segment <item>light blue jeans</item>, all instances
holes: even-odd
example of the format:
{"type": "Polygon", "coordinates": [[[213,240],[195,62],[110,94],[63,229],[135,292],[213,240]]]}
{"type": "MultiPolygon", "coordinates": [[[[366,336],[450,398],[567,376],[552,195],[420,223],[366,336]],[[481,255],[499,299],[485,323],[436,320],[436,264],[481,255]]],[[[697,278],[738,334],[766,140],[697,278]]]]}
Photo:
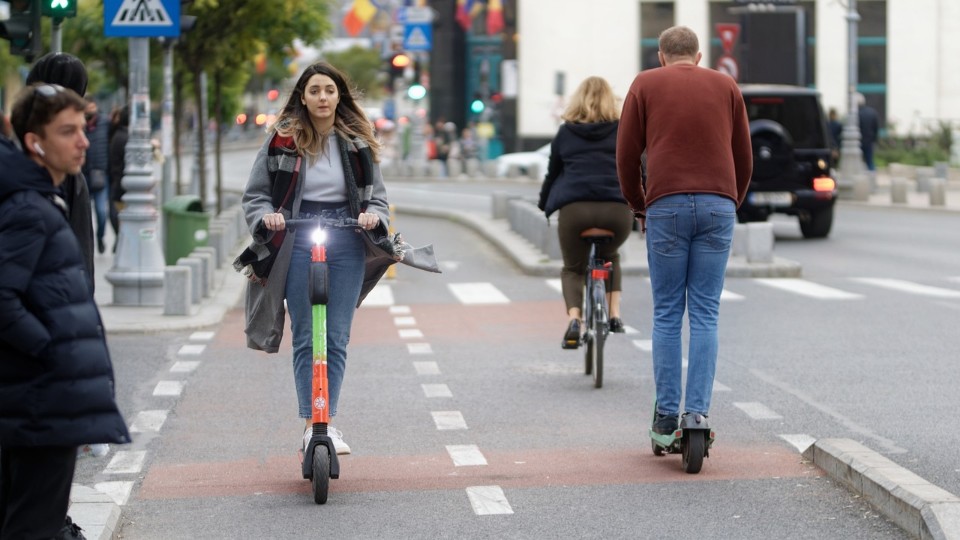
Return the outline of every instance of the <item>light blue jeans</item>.
{"type": "MultiPolygon", "coordinates": [[[[364,266],[364,244],[360,234],[354,229],[340,229],[328,228],[327,233],[327,258],[329,270],[329,296],[327,306],[327,346],[329,405],[330,417],[335,416],[346,365],[346,356],[352,322],[363,280],[364,266]]],[[[309,228],[296,232],[291,263],[288,271],[285,292],[293,339],[293,370],[298,401],[299,417],[311,418],[312,344],[312,309],[308,294],[308,275],[311,256],[312,240],[309,228]]],[[[338,216],[349,217],[349,211],[346,207],[335,210],[323,210],[321,216],[331,218],[338,216]]],[[[314,217],[309,214],[302,214],[297,217],[314,217]]]]}
{"type": "Polygon", "coordinates": [[[685,406],[685,412],[707,415],[710,405],[718,351],[718,332],[719,302],[736,219],[735,201],[723,196],[697,193],[671,195],[656,200],[646,210],[646,242],[654,308],[652,351],[658,410],[659,414],[678,415],[680,410],[682,375],[682,346],[681,335],[684,311],[687,310],[690,329],[685,406]]]}

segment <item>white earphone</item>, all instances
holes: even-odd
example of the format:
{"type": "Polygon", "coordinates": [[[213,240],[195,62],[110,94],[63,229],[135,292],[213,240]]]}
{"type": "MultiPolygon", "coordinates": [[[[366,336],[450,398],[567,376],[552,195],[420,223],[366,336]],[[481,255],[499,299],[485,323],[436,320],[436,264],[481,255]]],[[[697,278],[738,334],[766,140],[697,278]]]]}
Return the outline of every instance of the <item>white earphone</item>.
{"type": "Polygon", "coordinates": [[[34,149],[40,157],[44,157],[45,153],[38,143],[34,142],[33,147],[34,149]]]}

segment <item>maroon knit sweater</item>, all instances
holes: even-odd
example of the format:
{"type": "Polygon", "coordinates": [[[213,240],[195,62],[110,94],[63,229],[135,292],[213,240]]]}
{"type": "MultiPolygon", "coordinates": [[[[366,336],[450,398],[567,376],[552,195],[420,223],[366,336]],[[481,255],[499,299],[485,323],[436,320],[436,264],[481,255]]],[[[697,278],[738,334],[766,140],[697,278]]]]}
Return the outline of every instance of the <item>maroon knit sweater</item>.
{"type": "Polygon", "coordinates": [[[632,209],[642,213],[651,202],[663,196],[680,193],[712,193],[730,197],[739,206],[746,195],[752,171],[752,149],[747,116],[742,95],[735,81],[726,74],[688,64],[675,64],[670,66],[644,71],[637,75],[624,101],[617,143],[617,169],[622,192],[632,209]],[[647,150],[646,168],[647,172],[646,188],[642,185],[641,155],[647,150]]]}

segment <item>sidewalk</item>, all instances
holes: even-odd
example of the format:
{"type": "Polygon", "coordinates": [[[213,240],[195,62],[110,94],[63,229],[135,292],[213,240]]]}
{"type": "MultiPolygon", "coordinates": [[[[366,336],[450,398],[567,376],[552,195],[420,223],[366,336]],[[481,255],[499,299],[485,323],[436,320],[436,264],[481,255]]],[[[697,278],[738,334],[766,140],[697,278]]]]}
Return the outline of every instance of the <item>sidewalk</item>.
{"type": "MultiPolygon", "coordinates": [[[[960,498],[929,483],[876,452],[847,439],[833,439],[814,442],[804,454],[834,479],[870,502],[910,534],[923,538],[960,539],[960,498]]],[[[241,304],[246,280],[226,262],[216,271],[215,286],[210,297],[205,299],[186,316],[164,316],[162,307],[129,307],[112,305],[112,287],[105,277],[114,262],[110,252],[95,257],[96,298],[107,334],[199,329],[219,324],[228,310],[241,304]]],[[[465,226],[477,232],[503,252],[527,274],[558,277],[561,263],[550,259],[509,227],[505,219],[492,219],[489,214],[434,208],[424,205],[405,205],[396,209],[400,215],[415,215],[448,220],[465,226]]],[[[74,483],[69,513],[88,539],[112,539],[120,522],[121,508],[109,496],[89,487],[74,483]]],[[[852,205],[880,210],[953,212],[960,214],[960,182],[948,182],[945,207],[930,207],[928,194],[916,192],[914,185],[908,186],[908,203],[896,204],[891,202],[889,177],[881,172],[877,180],[877,188],[867,201],[842,200],[838,206],[852,205]]],[[[773,262],[764,265],[747,263],[744,258],[731,257],[727,275],[744,277],[799,275],[799,263],[775,257],[773,262]]],[[[635,275],[646,273],[645,247],[638,235],[632,235],[624,252],[624,272],[635,275]]],[[[396,178],[389,181],[401,183],[407,180],[421,182],[426,180],[396,178]]],[[[467,179],[462,181],[488,182],[482,178],[467,179]]],[[[112,236],[105,243],[112,246],[112,236]]]]}

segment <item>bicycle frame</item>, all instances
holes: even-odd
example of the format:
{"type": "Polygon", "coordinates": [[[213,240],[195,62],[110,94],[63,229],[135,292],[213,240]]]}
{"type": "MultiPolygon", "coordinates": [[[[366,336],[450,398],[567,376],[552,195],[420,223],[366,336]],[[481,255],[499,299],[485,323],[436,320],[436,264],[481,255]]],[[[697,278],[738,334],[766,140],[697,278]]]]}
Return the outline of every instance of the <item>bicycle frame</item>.
{"type": "Polygon", "coordinates": [[[612,270],[612,263],[598,259],[596,255],[597,241],[591,241],[588,257],[588,263],[585,282],[584,307],[583,311],[585,327],[583,341],[586,346],[585,357],[585,373],[593,375],[595,388],[601,388],[603,376],[603,347],[609,332],[609,318],[607,298],[606,280],[610,278],[612,270]]]}

